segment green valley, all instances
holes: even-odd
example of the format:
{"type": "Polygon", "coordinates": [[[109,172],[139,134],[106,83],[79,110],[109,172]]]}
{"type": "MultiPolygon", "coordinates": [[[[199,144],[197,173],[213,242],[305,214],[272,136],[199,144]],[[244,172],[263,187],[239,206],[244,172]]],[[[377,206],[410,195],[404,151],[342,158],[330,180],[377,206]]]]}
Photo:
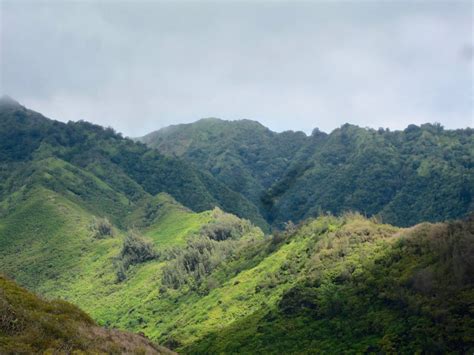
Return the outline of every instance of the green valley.
{"type": "Polygon", "coordinates": [[[474,355],[474,0],[373,1],[355,0],[245,1],[0,0],[0,355],[144,355],[167,354],[198,355],[412,355],[474,355]]]}
{"type": "Polygon", "coordinates": [[[194,126],[171,127],[156,146],[162,152],[125,138],[111,130],[84,122],[64,123],[52,121],[9,100],[0,102],[0,269],[8,278],[0,277],[0,308],[8,317],[0,318],[0,349],[2,353],[81,350],[87,353],[148,353],[168,351],[143,338],[116,330],[143,334],[152,341],[183,354],[248,353],[471,353],[474,348],[474,224],[472,213],[472,130],[452,132],[431,125],[402,132],[378,132],[347,125],[330,134],[274,133],[251,121],[226,123],[215,119],[201,121],[194,126]],[[7,278],[45,298],[39,300],[7,278]],[[393,163],[398,175],[390,175],[388,163],[393,163]],[[63,319],[68,325],[62,334],[58,328],[63,319]],[[81,329],[77,338],[70,340],[76,326],[81,329]],[[117,343],[101,343],[101,339],[108,336],[117,343]],[[419,138],[413,140],[406,138],[409,132],[419,138]],[[416,224],[421,220],[441,222],[416,224]],[[16,329],[15,319],[24,326],[16,329]],[[135,348],[124,348],[129,341],[135,348]]]}

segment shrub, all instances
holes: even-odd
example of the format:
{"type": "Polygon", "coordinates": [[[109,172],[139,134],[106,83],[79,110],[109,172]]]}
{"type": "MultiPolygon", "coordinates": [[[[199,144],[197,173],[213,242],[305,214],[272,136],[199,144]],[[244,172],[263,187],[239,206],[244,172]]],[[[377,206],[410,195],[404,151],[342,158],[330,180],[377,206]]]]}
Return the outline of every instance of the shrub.
{"type": "Polygon", "coordinates": [[[95,218],[92,223],[90,227],[92,234],[93,238],[100,239],[106,238],[108,237],[112,237],[115,235],[112,224],[110,222],[107,218],[99,218],[97,219],[95,218]]]}
{"type": "Polygon", "coordinates": [[[300,285],[297,285],[284,293],[278,305],[279,308],[283,314],[288,315],[295,315],[299,313],[307,313],[310,311],[314,311],[317,307],[317,291],[311,288],[306,288],[300,285]]]}
{"type": "Polygon", "coordinates": [[[14,334],[20,331],[24,328],[24,321],[22,318],[13,308],[7,301],[2,294],[2,290],[0,290],[0,333],[7,334],[14,334]]]}
{"type": "Polygon", "coordinates": [[[124,241],[121,251],[116,260],[117,276],[118,281],[123,281],[126,277],[126,272],[130,265],[141,263],[158,258],[159,254],[154,249],[153,244],[142,237],[135,232],[130,231],[124,241]]]}
{"type": "Polygon", "coordinates": [[[251,225],[249,221],[243,220],[233,215],[225,213],[216,208],[213,212],[213,216],[216,217],[214,221],[202,227],[199,235],[207,237],[210,239],[218,241],[223,241],[229,239],[237,239],[241,237],[246,233],[250,231],[251,225]]]}
{"type": "Polygon", "coordinates": [[[175,259],[168,263],[163,269],[163,285],[176,289],[186,284],[194,288],[198,288],[202,283],[205,278],[223,262],[233,255],[239,246],[239,242],[234,240],[220,241],[213,240],[205,236],[197,236],[188,240],[187,245],[183,250],[179,251],[175,259]]]}
{"type": "Polygon", "coordinates": [[[411,280],[411,284],[414,289],[419,292],[428,295],[432,293],[435,286],[435,274],[431,268],[424,268],[414,273],[411,280]]]}
{"type": "Polygon", "coordinates": [[[191,289],[206,293],[216,286],[216,280],[206,280],[207,276],[225,261],[238,254],[240,250],[254,241],[252,238],[246,238],[246,236],[250,236],[253,228],[250,222],[246,220],[242,220],[236,216],[225,213],[217,208],[213,211],[214,220],[201,228],[198,234],[188,239],[186,247],[179,249],[175,248],[169,249],[161,256],[162,260],[167,260],[171,261],[163,268],[163,274],[162,281],[164,286],[177,289],[184,285],[188,285],[191,289]]]}

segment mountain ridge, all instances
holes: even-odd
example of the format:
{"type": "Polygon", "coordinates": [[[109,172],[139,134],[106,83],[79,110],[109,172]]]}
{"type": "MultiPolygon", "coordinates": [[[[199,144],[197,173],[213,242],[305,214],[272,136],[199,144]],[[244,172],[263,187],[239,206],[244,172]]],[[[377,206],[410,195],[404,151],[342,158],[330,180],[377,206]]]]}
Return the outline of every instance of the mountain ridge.
{"type": "Polygon", "coordinates": [[[2,316],[0,323],[0,351],[5,354],[24,353],[43,353],[67,351],[72,352],[83,352],[101,354],[111,353],[132,354],[142,353],[149,354],[174,354],[172,351],[157,345],[142,336],[110,329],[101,328],[87,315],[71,304],[61,300],[49,301],[40,298],[21,288],[12,281],[0,274],[0,312],[2,316]]]}
{"type": "Polygon", "coordinates": [[[0,110],[0,174],[5,174],[5,180],[16,170],[11,167],[20,168],[31,160],[55,157],[99,176],[103,180],[116,185],[133,201],[135,194],[143,194],[140,189],[152,194],[167,192],[182,203],[195,210],[200,211],[211,209],[216,206],[253,220],[263,228],[267,228],[266,222],[259,215],[252,203],[244,197],[213,178],[211,174],[191,166],[181,159],[166,157],[155,151],[148,149],[143,145],[122,137],[110,128],[106,129],[83,121],[63,123],[49,119],[40,114],[20,106],[8,107],[0,110]]]}
{"type": "Polygon", "coordinates": [[[473,209],[474,184],[473,173],[474,137],[472,128],[452,130],[446,130],[438,124],[409,125],[405,130],[398,131],[368,129],[349,124],[345,124],[328,134],[315,129],[309,137],[302,132],[272,132],[267,128],[260,130],[250,130],[240,121],[227,121],[221,120],[207,125],[205,121],[176,126],[170,131],[158,130],[144,137],[142,141],[166,155],[184,158],[191,163],[205,168],[219,180],[244,195],[254,203],[269,223],[279,228],[288,220],[296,222],[324,211],[338,214],[345,211],[354,210],[369,215],[376,215],[398,225],[407,226],[423,221],[440,221],[464,216],[473,209]],[[405,192],[424,185],[439,185],[429,170],[438,175],[453,191],[448,192],[447,187],[425,188],[425,195],[415,202],[420,203],[419,212],[411,215],[403,207],[413,196],[412,192],[405,192]],[[435,199],[448,199],[452,212],[442,209],[435,199]],[[379,184],[382,180],[377,176],[385,176],[385,186],[379,184]],[[433,197],[439,192],[447,192],[446,196],[433,197]],[[448,173],[446,166],[453,170],[448,173]]]}

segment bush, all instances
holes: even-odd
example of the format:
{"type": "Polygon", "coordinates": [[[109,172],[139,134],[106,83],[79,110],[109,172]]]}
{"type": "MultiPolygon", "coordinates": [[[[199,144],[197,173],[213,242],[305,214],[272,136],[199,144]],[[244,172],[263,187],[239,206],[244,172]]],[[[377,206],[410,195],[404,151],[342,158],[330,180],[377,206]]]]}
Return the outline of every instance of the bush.
{"type": "Polygon", "coordinates": [[[315,289],[310,288],[306,288],[300,285],[295,286],[284,293],[278,305],[279,308],[283,314],[288,315],[295,315],[304,313],[308,314],[310,312],[314,311],[317,307],[317,293],[315,289]]]}
{"type": "Polygon", "coordinates": [[[213,240],[205,236],[197,236],[188,240],[187,245],[183,250],[179,251],[175,259],[168,263],[163,269],[163,285],[176,289],[186,284],[196,289],[200,286],[207,276],[221,264],[235,253],[240,243],[234,240],[220,241],[213,240]]]}
{"type": "Polygon", "coordinates": [[[216,286],[216,280],[206,280],[207,276],[225,261],[234,256],[245,246],[253,242],[244,236],[250,236],[253,228],[249,221],[241,219],[233,215],[222,212],[219,208],[213,210],[213,221],[202,227],[198,234],[188,239],[186,247],[181,249],[173,248],[166,251],[162,256],[162,260],[171,260],[163,269],[163,276],[162,281],[164,286],[176,289],[187,284],[191,289],[206,293],[216,286]]]}
{"type": "Polygon", "coordinates": [[[158,258],[159,254],[154,249],[153,244],[142,237],[133,231],[128,233],[128,234],[124,241],[121,251],[116,260],[117,275],[118,281],[123,281],[126,277],[126,272],[130,265],[141,263],[158,258]]]}
{"type": "Polygon", "coordinates": [[[93,238],[99,239],[103,239],[107,237],[112,237],[115,235],[112,224],[110,222],[107,218],[100,218],[98,219],[94,219],[90,227],[92,234],[93,238]]]}
{"type": "Polygon", "coordinates": [[[249,221],[243,220],[231,214],[227,214],[216,208],[213,212],[213,216],[216,217],[214,221],[201,228],[200,235],[207,237],[210,239],[218,241],[223,241],[229,239],[237,239],[241,237],[246,233],[250,231],[251,225],[249,221]]]}

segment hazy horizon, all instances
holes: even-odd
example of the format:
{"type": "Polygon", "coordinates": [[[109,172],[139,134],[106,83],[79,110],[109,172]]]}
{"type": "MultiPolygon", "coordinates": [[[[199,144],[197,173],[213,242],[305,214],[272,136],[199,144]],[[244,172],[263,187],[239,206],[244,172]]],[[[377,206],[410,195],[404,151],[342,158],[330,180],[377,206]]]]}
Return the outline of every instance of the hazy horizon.
{"type": "Polygon", "coordinates": [[[428,2],[419,1],[379,2],[355,1],[351,2],[321,1],[296,3],[268,2],[195,3],[191,2],[60,2],[0,1],[1,60],[0,93],[8,94],[25,106],[59,121],[84,119],[104,126],[110,126],[128,136],[136,137],[170,125],[193,122],[205,117],[217,117],[225,120],[248,119],[257,121],[274,131],[296,130],[309,134],[315,128],[329,132],[345,123],[374,128],[404,129],[407,125],[438,122],[447,128],[473,127],[473,5],[470,1],[428,2]]]}
{"type": "MultiPolygon", "coordinates": [[[[106,126],[86,119],[68,120],[63,120],[53,117],[51,117],[43,113],[25,105],[14,98],[7,94],[0,94],[0,100],[6,98],[11,99],[27,109],[37,112],[50,119],[66,123],[70,121],[76,122],[81,120],[92,123],[101,125],[105,128],[112,128],[126,137],[133,138],[139,138],[159,130],[168,128],[169,127],[183,125],[196,123],[203,120],[219,120],[228,122],[245,121],[251,121],[259,123],[273,132],[280,133],[289,131],[305,133],[308,137],[312,134],[313,130],[317,129],[324,133],[328,134],[346,124],[353,125],[366,129],[372,129],[376,130],[380,128],[389,129],[392,131],[402,131],[414,123],[410,123],[406,126],[401,128],[391,129],[388,127],[378,127],[362,126],[356,123],[348,122],[341,123],[340,125],[329,130],[323,130],[318,127],[314,127],[308,131],[293,129],[275,130],[259,121],[245,118],[228,119],[217,117],[202,117],[190,121],[173,123],[160,127],[144,133],[143,135],[135,136],[128,135],[111,125],[106,126]]],[[[442,125],[444,129],[451,130],[471,128],[471,126],[451,128],[442,125]]],[[[424,124],[442,124],[439,122],[422,122],[415,125],[420,126],[424,124]]]]}

